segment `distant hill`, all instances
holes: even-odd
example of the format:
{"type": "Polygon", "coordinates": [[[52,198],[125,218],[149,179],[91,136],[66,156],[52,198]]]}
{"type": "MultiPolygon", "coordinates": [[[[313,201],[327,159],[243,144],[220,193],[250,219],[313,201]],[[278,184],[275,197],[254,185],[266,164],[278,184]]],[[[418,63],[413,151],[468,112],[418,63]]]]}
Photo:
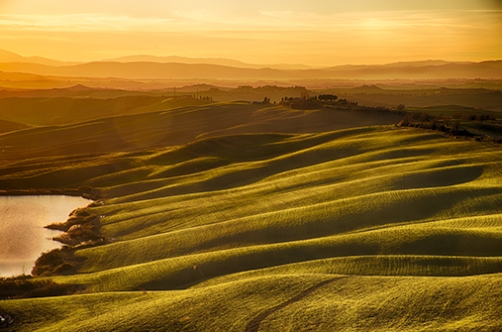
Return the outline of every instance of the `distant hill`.
{"type": "Polygon", "coordinates": [[[78,92],[85,91],[93,91],[97,89],[95,89],[81,84],[77,84],[77,85],[66,88],[68,89],[66,90],[78,92]]]}
{"type": "MultiPolygon", "coordinates": [[[[263,68],[286,69],[290,70],[295,69],[309,69],[313,67],[302,64],[285,64],[281,63],[277,64],[252,64],[232,59],[218,58],[195,58],[176,56],[135,55],[129,55],[120,57],[102,60],[101,62],[119,62],[123,63],[132,62],[143,62],[166,63],[200,64],[208,64],[241,68],[250,68],[259,69],[263,68]]],[[[70,62],[55,60],[37,56],[25,57],[13,52],[1,49],[0,50],[0,63],[6,63],[17,62],[39,64],[52,66],[75,65],[80,63],[78,62],[70,62]]]]}
{"type": "Polygon", "coordinates": [[[338,71],[343,70],[361,70],[373,68],[394,68],[413,67],[417,68],[431,66],[437,66],[449,64],[450,62],[442,60],[424,60],[422,61],[402,62],[398,62],[386,64],[376,65],[350,65],[352,64],[327,67],[326,70],[338,71]]]}
{"type": "Polygon", "coordinates": [[[14,53],[0,50],[0,71],[71,77],[121,78],[138,79],[210,79],[233,80],[275,80],[320,79],[408,79],[485,78],[502,78],[502,60],[497,60],[478,62],[450,62],[442,60],[430,60],[411,62],[401,62],[379,65],[346,65],[315,69],[302,65],[290,65],[278,64],[267,66],[244,63],[236,60],[204,58],[189,58],[172,56],[162,57],[143,55],[122,57],[107,61],[92,62],[79,64],[62,62],[38,57],[23,57],[14,53]]]}
{"type": "Polygon", "coordinates": [[[22,61],[24,58],[21,56],[15,53],[0,49],[0,61],[3,62],[11,62],[22,61]]]}
{"type": "Polygon", "coordinates": [[[52,66],[57,66],[66,65],[77,64],[77,62],[66,62],[55,60],[50,59],[42,57],[36,56],[25,57],[15,53],[1,49],[0,50],[0,62],[25,62],[45,65],[52,66]]]}
{"type": "Polygon", "coordinates": [[[363,86],[351,88],[350,90],[354,93],[378,93],[385,92],[385,90],[375,85],[363,85],[363,86]]]}
{"type": "Polygon", "coordinates": [[[479,109],[498,111],[502,111],[502,91],[496,90],[477,88],[473,88],[469,89],[465,88],[455,89],[444,88],[434,89],[421,89],[412,91],[406,90],[388,90],[382,89],[376,86],[365,86],[348,89],[341,89],[338,91],[334,91],[339,97],[357,101],[360,105],[394,107],[399,104],[403,104],[407,106],[424,107],[442,105],[459,105],[479,109]]]}
{"type": "Polygon", "coordinates": [[[22,124],[10,121],[8,121],[0,119],[0,134],[2,134],[8,132],[24,129],[29,127],[29,126],[22,124]]]}
{"type": "Polygon", "coordinates": [[[336,76],[341,78],[352,77],[371,79],[380,78],[408,78],[412,79],[441,78],[502,78],[502,60],[487,61],[479,62],[449,62],[438,60],[428,60],[430,61],[407,62],[403,62],[380,65],[371,65],[351,66],[351,65],[331,67],[317,71],[320,76],[327,77],[336,76]]]}
{"type": "Polygon", "coordinates": [[[164,56],[142,55],[132,55],[130,56],[126,56],[105,60],[105,62],[145,62],[168,63],[200,64],[208,64],[224,66],[229,66],[239,68],[251,68],[258,69],[263,68],[286,69],[308,69],[313,67],[302,64],[269,64],[263,65],[246,63],[238,60],[219,58],[194,58],[175,56],[164,56]]]}
{"type": "Polygon", "coordinates": [[[214,85],[204,84],[194,84],[196,85],[191,85],[180,87],[182,88],[177,88],[177,91],[182,92],[189,92],[206,91],[212,89],[218,89],[220,88],[214,85]]]}
{"type": "Polygon", "coordinates": [[[259,69],[243,68],[206,64],[159,63],[149,62],[133,62],[129,63],[111,62],[96,62],[67,66],[51,66],[21,62],[13,63],[0,63],[0,70],[4,71],[19,72],[27,72],[42,75],[48,75],[78,77],[110,77],[140,79],[144,78],[163,79],[201,78],[240,79],[290,79],[295,77],[285,71],[267,68],[259,69]]]}

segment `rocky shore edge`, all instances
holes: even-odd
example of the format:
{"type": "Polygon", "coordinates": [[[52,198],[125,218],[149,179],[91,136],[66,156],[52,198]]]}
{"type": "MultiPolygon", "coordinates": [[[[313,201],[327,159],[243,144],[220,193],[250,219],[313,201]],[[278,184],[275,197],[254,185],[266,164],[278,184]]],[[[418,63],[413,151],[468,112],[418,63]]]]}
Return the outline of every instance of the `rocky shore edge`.
{"type": "MultiPolygon", "coordinates": [[[[87,212],[85,208],[78,208],[71,212],[68,219],[64,222],[60,223],[53,223],[44,227],[48,229],[64,232],[52,239],[61,243],[65,246],[42,254],[36,261],[31,273],[35,276],[64,275],[76,273],[77,268],[84,261],[74,256],[74,249],[78,248],[102,245],[109,242],[107,238],[100,232],[101,226],[100,217],[94,214],[87,212]]],[[[100,200],[89,205],[102,204],[100,200]]]]}

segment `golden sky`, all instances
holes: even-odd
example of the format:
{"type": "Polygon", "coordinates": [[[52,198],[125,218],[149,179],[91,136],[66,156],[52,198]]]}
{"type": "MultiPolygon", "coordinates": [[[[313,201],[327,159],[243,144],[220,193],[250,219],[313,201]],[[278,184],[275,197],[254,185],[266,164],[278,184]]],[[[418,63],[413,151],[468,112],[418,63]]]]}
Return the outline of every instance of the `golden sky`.
{"type": "Polygon", "coordinates": [[[299,63],[317,66],[348,64],[369,64],[431,59],[440,59],[456,61],[478,61],[502,58],[502,0],[349,0],[311,0],[307,1],[283,0],[253,0],[244,2],[233,0],[95,0],[76,1],[60,0],[0,0],[0,48],[28,56],[36,55],[65,61],[88,61],[112,58],[126,55],[145,54],[164,56],[174,55],[192,57],[230,58],[256,64],[299,63]]]}

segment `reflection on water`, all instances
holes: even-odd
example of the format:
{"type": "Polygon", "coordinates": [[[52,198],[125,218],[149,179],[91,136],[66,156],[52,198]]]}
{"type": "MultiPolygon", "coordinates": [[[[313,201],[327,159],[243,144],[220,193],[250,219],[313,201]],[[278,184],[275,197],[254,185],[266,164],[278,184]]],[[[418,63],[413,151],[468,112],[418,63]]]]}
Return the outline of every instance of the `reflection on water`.
{"type": "Polygon", "coordinates": [[[10,276],[24,273],[29,274],[37,258],[43,252],[60,247],[59,243],[49,239],[60,232],[48,230],[42,227],[54,222],[62,222],[66,221],[70,212],[76,208],[88,205],[90,202],[80,197],[62,196],[0,196],[0,276],[10,276]]]}

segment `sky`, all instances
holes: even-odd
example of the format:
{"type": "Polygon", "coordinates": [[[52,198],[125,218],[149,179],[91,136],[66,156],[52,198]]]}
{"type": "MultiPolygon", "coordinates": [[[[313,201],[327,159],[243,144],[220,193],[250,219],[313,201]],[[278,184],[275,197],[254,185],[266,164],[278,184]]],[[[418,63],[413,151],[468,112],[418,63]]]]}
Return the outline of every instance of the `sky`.
{"type": "Polygon", "coordinates": [[[254,0],[245,2],[233,0],[92,0],[79,1],[57,0],[0,0],[0,48],[26,56],[41,56],[64,61],[94,61],[129,55],[146,54],[160,56],[182,56],[196,58],[228,58],[256,64],[300,63],[315,66],[326,66],[346,64],[375,64],[432,59],[456,61],[479,61],[502,58],[502,0],[321,0],[254,0]]]}

